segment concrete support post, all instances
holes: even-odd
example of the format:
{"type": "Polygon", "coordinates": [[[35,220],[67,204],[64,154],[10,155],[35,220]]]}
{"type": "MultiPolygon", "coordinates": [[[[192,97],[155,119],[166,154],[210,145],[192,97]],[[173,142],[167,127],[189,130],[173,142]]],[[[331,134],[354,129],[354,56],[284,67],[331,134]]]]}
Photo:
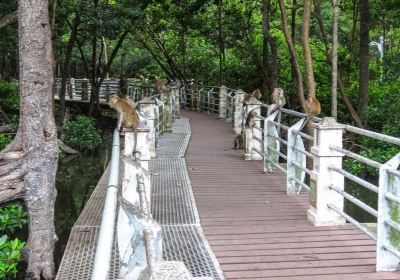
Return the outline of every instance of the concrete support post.
{"type": "Polygon", "coordinates": [[[157,115],[157,107],[154,101],[155,100],[146,99],[146,98],[138,103],[140,103],[140,110],[142,114],[146,117],[146,124],[148,128],[149,126],[150,132],[150,155],[152,159],[156,158],[156,140],[157,142],[156,135],[156,124],[158,116],[157,115]]]}
{"type": "Polygon", "coordinates": [[[170,94],[173,94],[169,91],[170,92],[165,93],[162,99],[165,103],[164,109],[165,119],[165,125],[164,132],[168,133],[172,133],[173,112],[174,107],[172,95],[170,94]]]}
{"type": "Polygon", "coordinates": [[[193,86],[191,89],[191,107],[192,111],[200,111],[200,102],[199,93],[196,86],[193,86]]]}
{"type": "Polygon", "coordinates": [[[344,155],[331,149],[330,146],[342,147],[342,138],[344,125],[337,123],[334,118],[324,117],[319,124],[315,125],[314,134],[314,145],[310,151],[315,157],[310,182],[310,207],[307,213],[308,220],[315,226],[330,226],[344,224],[346,223],[345,219],[328,207],[328,203],[334,206],[339,210],[343,210],[344,202],[343,196],[329,188],[332,186],[340,190],[344,190],[344,176],[333,170],[332,168],[342,169],[342,159],[344,155]]]}
{"type": "Polygon", "coordinates": [[[400,177],[394,172],[398,172],[398,168],[400,163],[400,153],[394,157],[380,167],[379,174],[378,216],[377,223],[377,251],[376,270],[379,271],[392,271],[397,270],[400,262],[398,251],[400,239],[398,224],[400,224],[400,206],[398,201],[400,200],[400,177]]]}
{"type": "Polygon", "coordinates": [[[243,103],[244,97],[246,93],[241,90],[239,90],[235,92],[234,103],[233,122],[233,129],[236,134],[240,134],[242,133],[243,123],[243,103]]]}
{"type": "Polygon", "coordinates": [[[171,90],[172,90],[172,94],[174,95],[174,107],[175,119],[179,119],[180,117],[180,94],[179,87],[177,86],[173,86],[171,90]]]}
{"type": "Polygon", "coordinates": [[[227,91],[228,91],[226,86],[221,86],[219,92],[219,118],[224,119],[226,118],[227,114],[227,91]]]}
{"type": "Polygon", "coordinates": [[[71,87],[71,93],[74,98],[76,95],[76,88],[75,79],[73,78],[70,79],[71,87]]]}
{"type": "MultiPolygon", "coordinates": [[[[262,141],[263,137],[261,129],[260,131],[261,125],[261,119],[256,117],[253,119],[254,125],[253,127],[245,128],[245,147],[244,160],[262,160],[263,158],[261,154],[263,154],[264,146],[262,141]],[[259,151],[258,154],[255,150],[259,151]]],[[[262,102],[253,98],[250,102],[252,103],[247,104],[246,109],[245,116],[247,117],[250,111],[254,111],[259,116],[261,116],[261,106],[262,102]]]]}

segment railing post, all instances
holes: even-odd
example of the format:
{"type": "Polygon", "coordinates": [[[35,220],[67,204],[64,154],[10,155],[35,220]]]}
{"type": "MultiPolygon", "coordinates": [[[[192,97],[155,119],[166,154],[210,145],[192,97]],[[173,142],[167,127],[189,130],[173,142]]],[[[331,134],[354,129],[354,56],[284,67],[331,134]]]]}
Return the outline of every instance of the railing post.
{"type": "Polygon", "coordinates": [[[176,119],[180,118],[180,93],[178,85],[176,85],[171,88],[172,89],[172,93],[174,96],[174,103],[175,107],[174,109],[175,115],[175,119],[176,119]]]}
{"type": "MultiPolygon", "coordinates": [[[[261,119],[256,117],[253,119],[254,123],[254,127],[245,128],[245,149],[244,160],[261,160],[264,158],[259,154],[252,149],[256,149],[262,153],[264,149],[264,144],[256,139],[262,140],[263,138],[262,131],[260,130],[261,126],[261,119]]],[[[262,102],[254,98],[247,104],[246,109],[245,116],[249,115],[249,112],[254,110],[258,116],[261,116],[261,106],[262,102]]]]}
{"type": "Polygon", "coordinates": [[[201,111],[200,104],[200,96],[199,92],[197,88],[197,86],[193,85],[190,90],[191,90],[191,106],[193,111],[201,111]]]}
{"type": "Polygon", "coordinates": [[[287,194],[298,194],[301,189],[301,185],[294,180],[295,179],[303,183],[305,178],[305,173],[299,166],[306,168],[307,163],[307,159],[305,154],[300,153],[298,150],[305,151],[303,140],[299,134],[294,132],[295,130],[299,130],[303,124],[306,118],[303,118],[295,124],[289,128],[288,133],[287,158],[287,194]],[[297,164],[298,166],[294,165],[297,164]]]}
{"type": "Polygon", "coordinates": [[[344,155],[331,149],[330,146],[342,147],[342,138],[344,125],[337,123],[334,118],[324,117],[321,122],[315,125],[314,134],[314,145],[310,152],[315,156],[313,164],[313,169],[310,180],[310,207],[307,213],[308,220],[315,226],[327,226],[345,224],[346,220],[328,207],[328,203],[337,207],[338,209],[343,210],[344,200],[343,196],[330,189],[330,185],[334,185],[337,189],[344,190],[344,176],[332,170],[330,167],[342,168],[342,159],[344,155]]]}
{"type": "Polygon", "coordinates": [[[400,162],[400,154],[398,154],[379,168],[379,184],[378,207],[377,232],[377,252],[376,271],[393,271],[397,269],[400,261],[399,257],[392,253],[393,248],[398,249],[400,244],[400,235],[399,228],[396,228],[396,225],[400,224],[400,206],[393,199],[387,199],[394,196],[399,200],[400,192],[400,178],[397,176],[388,172],[389,169],[395,171],[398,169],[400,162]],[[393,228],[388,224],[395,224],[393,228]]]}
{"type": "Polygon", "coordinates": [[[150,129],[150,154],[151,158],[156,158],[156,131],[157,111],[157,107],[154,101],[148,98],[146,98],[139,102],[140,104],[140,110],[146,118],[146,121],[147,125],[150,129]]]}
{"type": "Polygon", "coordinates": [[[70,81],[71,83],[71,93],[74,98],[76,95],[76,88],[75,79],[73,78],[72,77],[70,81]]]}
{"type": "Polygon", "coordinates": [[[227,87],[223,85],[223,86],[220,87],[219,92],[219,118],[224,119],[226,118],[227,114],[227,87]]]}
{"type": "Polygon", "coordinates": [[[276,169],[275,164],[279,164],[279,156],[278,152],[280,151],[280,143],[277,138],[279,137],[278,131],[275,125],[271,122],[275,120],[278,113],[277,111],[268,116],[264,121],[264,172],[273,173],[276,169]]]}
{"type": "Polygon", "coordinates": [[[161,99],[164,103],[165,106],[164,107],[163,113],[165,114],[165,118],[166,124],[165,122],[164,132],[169,133],[173,132],[172,131],[173,113],[173,106],[174,108],[173,100],[171,94],[172,94],[171,91],[167,91],[169,92],[164,92],[161,97],[161,99]]]}
{"type": "Polygon", "coordinates": [[[243,118],[243,102],[245,94],[246,93],[241,90],[239,90],[235,92],[234,103],[233,122],[233,129],[236,134],[241,134],[242,132],[243,118]]]}

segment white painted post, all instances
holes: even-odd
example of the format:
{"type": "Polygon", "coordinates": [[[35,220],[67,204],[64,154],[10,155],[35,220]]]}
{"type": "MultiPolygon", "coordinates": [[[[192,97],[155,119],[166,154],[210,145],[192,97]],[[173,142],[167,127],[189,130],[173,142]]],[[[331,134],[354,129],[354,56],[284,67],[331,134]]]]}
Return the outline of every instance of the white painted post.
{"type": "Polygon", "coordinates": [[[165,91],[161,92],[161,101],[165,102],[164,103],[164,108],[163,112],[165,120],[164,132],[170,133],[171,131],[172,133],[172,120],[171,101],[171,92],[169,91],[165,91]]]}
{"type": "Polygon", "coordinates": [[[172,86],[172,91],[174,95],[175,115],[175,119],[179,119],[181,117],[180,114],[180,95],[179,88],[176,84],[173,88],[172,86]]]}
{"type": "Polygon", "coordinates": [[[219,92],[219,118],[224,119],[226,118],[227,112],[227,87],[223,85],[223,86],[220,87],[219,92]]]}
{"type": "Polygon", "coordinates": [[[308,220],[315,226],[329,226],[345,224],[345,219],[335,212],[327,207],[328,203],[332,204],[343,211],[344,200],[343,196],[334,191],[329,188],[332,184],[340,190],[344,190],[344,176],[330,169],[330,167],[342,168],[342,159],[344,155],[336,151],[331,150],[330,145],[342,147],[342,138],[344,125],[337,123],[334,118],[326,117],[320,123],[315,125],[314,134],[314,145],[310,151],[315,157],[310,182],[310,207],[307,213],[308,220]]]}
{"type": "MultiPolygon", "coordinates": [[[[262,153],[263,153],[264,147],[263,143],[260,142],[253,138],[255,137],[261,140],[263,139],[262,131],[260,129],[256,129],[261,127],[261,119],[257,118],[254,118],[254,127],[245,128],[245,149],[244,160],[263,160],[263,157],[252,149],[256,149],[262,153]]],[[[246,119],[250,111],[255,111],[259,117],[261,114],[261,108],[262,102],[261,102],[255,98],[251,98],[248,103],[246,107],[246,111],[245,113],[246,119]]]]}
{"type": "Polygon", "coordinates": [[[139,102],[140,104],[140,110],[142,114],[146,117],[146,124],[150,129],[150,154],[151,158],[156,158],[156,132],[157,112],[157,107],[154,101],[148,98],[146,98],[139,102]]]}
{"type": "Polygon", "coordinates": [[[297,150],[305,151],[303,140],[299,134],[294,132],[294,130],[299,130],[305,121],[305,117],[295,124],[289,128],[288,133],[287,158],[287,194],[298,194],[301,189],[301,185],[294,181],[294,178],[299,181],[304,182],[305,176],[305,172],[300,168],[294,164],[294,163],[305,168],[307,163],[306,155],[301,153],[297,150]]]}
{"type": "Polygon", "coordinates": [[[388,225],[389,224],[400,225],[400,205],[390,200],[388,200],[387,195],[391,196],[400,197],[400,178],[393,174],[388,173],[388,170],[397,170],[400,163],[400,153],[381,166],[379,173],[379,185],[378,208],[377,231],[377,250],[376,271],[393,271],[398,269],[400,258],[389,251],[400,247],[400,235],[399,228],[395,229],[388,225]]]}
{"type": "Polygon", "coordinates": [[[241,134],[242,132],[243,118],[243,103],[244,97],[246,93],[241,90],[239,90],[235,92],[234,103],[233,122],[233,129],[236,134],[241,134]]]}
{"type": "Polygon", "coordinates": [[[279,137],[278,131],[275,125],[270,121],[274,121],[278,113],[278,110],[266,118],[264,122],[264,172],[273,173],[276,169],[273,163],[279,164],[279,156],[278,152],[280,151],[280,142],[275,137],[279,137]]]}
{"type": "Polygon", "coordinates": [[[75,79],[73,78],[70,79],[71,85],[71,92],[73,97],[77,96],[76,95],[76,88],[75,79]]]}

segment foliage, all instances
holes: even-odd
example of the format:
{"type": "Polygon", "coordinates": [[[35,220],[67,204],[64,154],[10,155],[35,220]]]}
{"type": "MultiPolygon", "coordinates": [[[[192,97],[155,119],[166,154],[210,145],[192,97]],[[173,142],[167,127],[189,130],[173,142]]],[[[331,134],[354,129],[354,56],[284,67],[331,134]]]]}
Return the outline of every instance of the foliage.
{"type": "Polygon", "coordinates": [[[0,279],[8,279],[12,277],[15,278],[18,271],[17,266],[20,260],[21,256],[21,249],[25,246],[25,242],[21,242],[19,239],[9,240],[8,235],[4,235],[0,237],[0,279]]]}
{"type": "Polygon", "coordinates": [[[14,110],[18,110],[20,106],[19,101],[19,89],[17,85],[16,84],[3,81],[0,80],[0,106],[3,107],[14,110]]]}
{"type": "Polygon", "coordinates": [[[65,132],[63,138],[64,143],[72,147],[81,151],[90,151],[96,148],[101,142],[101,138],[98,132],[95,127],[95,120],[92,118],[80,115],[75,118],[77,119],[67,122],[65,126],[65,132]]]}
{"type": "Polygon", "coordinates": [[[0,207],[0,233],[4,233],[13,234],[16,230],[17,229],[22,229],[23,225],[27,224],[27,213],[20,204],[10,204],[3,207],[0,207]]]}
{"type": "Polygon", "coordinates": [[[0,151],[4,149],[10,142],[11,144],[12,139],[8,136],[3,134],[0,134],[0,151]]]}

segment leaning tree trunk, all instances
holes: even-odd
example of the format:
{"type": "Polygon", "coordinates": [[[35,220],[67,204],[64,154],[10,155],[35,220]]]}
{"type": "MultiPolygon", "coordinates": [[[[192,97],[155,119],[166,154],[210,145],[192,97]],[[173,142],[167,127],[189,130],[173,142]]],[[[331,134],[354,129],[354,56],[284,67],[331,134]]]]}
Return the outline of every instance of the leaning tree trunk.
{"type": "Polygon", "coordinates": [[[368,105],[368,92],[369,72],[368,68],[369,56],[369,13],[368,0],[361,0],[360,3],[360,57],[359,76],[360,76],[359,80],[360,86],[359,85],[358,112],[361,116],[368,105]]]}
{"type": "Polygon", "coordinates": [[[27,245],[28,258],[27,279],[53,279],[55,274],[53,254],[56,237],[54,225],[54,206],[56,195],[55,180],[58,158],[57,134],[52,105],[52,91],[53,81],[51,35],[48,14],[48,0],[19,0],[19,46],[20,68],[20,95],[21,99],[20,110],[20,138],[24,155],[21,167],[25,172],[23,177],[24,185],[24,199],[29,215],[29,237],[27,245]]]}
{"type": "Polygon", "coordinates": [[[302,45],[305,63],[308,91],[308,97],[316,98],[316,86],[313,69],[312,62],[312,57],[310,48],[309,43],[309,38],[310,22],[311,12],[312,0],[305,0],[304,3],[303,15],[302,36],[302,45]]]}

